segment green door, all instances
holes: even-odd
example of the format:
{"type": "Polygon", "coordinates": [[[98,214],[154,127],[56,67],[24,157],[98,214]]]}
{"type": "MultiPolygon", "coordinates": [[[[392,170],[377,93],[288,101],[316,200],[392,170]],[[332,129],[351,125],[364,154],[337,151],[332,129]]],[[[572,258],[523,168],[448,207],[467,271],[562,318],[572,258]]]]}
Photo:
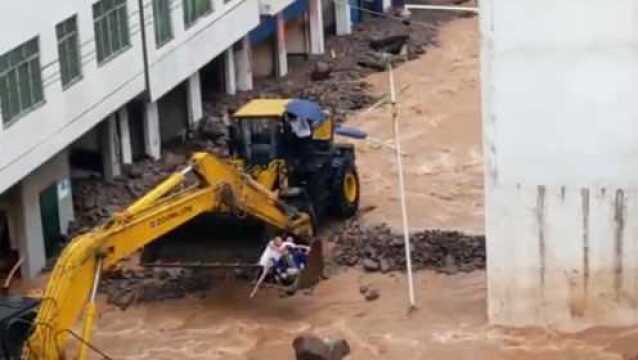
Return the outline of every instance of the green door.
{"type": "Polygon", "coordinates": [[[40,193],[39,199],[43,234],[45,245],[46,258],[50,258],[56,256],[59,250],[60,232],[60,227],[58,201],[57,183],[55,183],[40,193]]]}

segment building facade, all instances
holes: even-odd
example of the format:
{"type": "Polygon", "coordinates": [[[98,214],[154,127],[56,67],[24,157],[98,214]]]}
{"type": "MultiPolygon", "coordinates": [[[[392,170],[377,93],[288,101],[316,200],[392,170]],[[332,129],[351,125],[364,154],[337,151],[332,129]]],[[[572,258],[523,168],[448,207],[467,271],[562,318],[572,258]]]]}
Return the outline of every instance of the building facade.
{"type": "Polygon", "coordinates": [[[252,48],[251,33],[265,23],[276,23],[271,54],[278,69],[275,75],[285,76],[291,51],[312,54],[323,53],[324,32],[321,0],[70,0],[43,3],[32,0],[11,0],[0,3],[0,25],[3,34],[0,38],[0,158],[0,259],[23,258],[22,275],[29,278],[39,273],[48,259],[55,256],[56,243],[60,241],[73,217],[71,176],[78,170],[95,170],[107,180],[121,176],[123,165],[145,156],[160,159],[162,143],[174,133],[195,125],[204,115],[202,107],[202,84],[204,76],[218,78],[225,93],[252,89],[254,63],[259,61],[252,48]],[[289,8],[302,9],[287,19],[283,15],[289,8]]]}
{"type": "Polygon", "coordinates": [[[620,0],[604,3],[573,0],[481,0],[481,14],[484,149],[485,159],[488,312],[491,323],[518,326],[539,325],[568,330],[600,325],[633,325],[637,322],[638,274],[638,251],[636,239],[638,228],[638,143],[636,94],[637,72],[636,2],[631,0],[620,0]]]}

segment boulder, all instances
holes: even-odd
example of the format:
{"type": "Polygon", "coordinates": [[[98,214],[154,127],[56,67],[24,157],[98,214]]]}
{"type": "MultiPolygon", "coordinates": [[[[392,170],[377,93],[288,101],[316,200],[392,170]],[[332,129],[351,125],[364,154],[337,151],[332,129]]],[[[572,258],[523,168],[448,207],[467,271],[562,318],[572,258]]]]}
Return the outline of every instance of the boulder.
{"type": "Polygon", "coordinates": [[[380,267],[379,262],[371,258],[365,258],[362,262],[363,267],[365,271],[370,272],[374,272],[379,271],[380,267]]]}
{"type": "Polygon", "coordinates": [[[296,356],[296,360],[341,360],[351,352],[351,348],[346,340],[341,338],[324,340],[312,334],[303,334],[293,339],[293,347],[296,356]]]}
{"type": "Polygon", "coordinates": [[[332,68],[328,63],[321,61],[319,61],[315,63],[313,70],[311,73],[311,79],[314,81],[326,80],[326,79],[330,78],[330,74],[331,74],[333,69],[332,68]]]}
{"type": "Polygon", "coordinates": [[[380,294],[378,290],[377,289],[373,289],[371,288],[365,293],[364,297],[366,301],[373,301],[377,300],[380,296],[380,294]]]}
{"type": "Polygon", "coordinates": [[[331,360],[331,349],[329,345],[325,343],[322,339],[314,335],[308,334],[303,334],[296,337],[293,341],[293,347],[296,356],[296,360],[331,360]]]}

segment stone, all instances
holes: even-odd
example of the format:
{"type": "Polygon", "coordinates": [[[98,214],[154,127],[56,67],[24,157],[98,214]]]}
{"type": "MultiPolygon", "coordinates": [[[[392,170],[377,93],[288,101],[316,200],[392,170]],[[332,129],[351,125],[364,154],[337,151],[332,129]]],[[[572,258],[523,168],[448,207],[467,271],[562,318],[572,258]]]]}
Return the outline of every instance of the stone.
{"type": "Polygon", "coordinates": [[[314,66],[313,70],[311,73],[311,78],[314,82],[315,81],[325,80],[329,78],[332,71],[332,67],[327,63],[323,61],[317,61],[314,66]]]}
{"type": "Polygon", "coordinates": [[[330,346],[317,336],[310,334],[302,334],[295,338],[292,345],[295,352],[296,360],[331,360],[331,350],[330,346]]]}
{"type": "Polygon", "coordinates": [[[340,360],[342,359],[351,353],[351,349],[349,343],[344,338],[335,339],[326,341],[326,342],[330,349],[330,360],[340,360]]]}
{"type": "Polygon", "coordinates": [[[125,167],[124,171],[129,178],[134,179],[138,179],[142,178],[143,174],[143,170],[138,166],[132,165],[125,165],[125,167]]]}
{"type": "Polygon", "coordinates": [[[379,268],[382,273],[386,273],[390,271],[391,269],[391,267],[387,259],[381,259],[379,262],[379,268]]]}
{"type": "Polygon", "coordinates": [[[131,289],[125,289],[125,290],[121,292],[113,297],[110,302],[117,306],[121,310],[125,310],[131,305],[132,305],[135,300],[136,296],[135,292],[130,290],[131,289]]]}
{"type": "Polygon", "coordinates": [[[401,50],[409,40],[409,34],[401,34],[399,35],[393,35],[371,40],[370,43],[370,47],[376,51],[393,54],[399,54],[401,50]]]}
{"type": "Polygon", "coordinates": [[[82,209],[87,210],[91,210],[96,208],[97,206],[97,200],[95,197],[91,196],[85,196],[82,201],[81,205],[82,209]]]}
{"type": "Polygon", "coordinates": [[[379,262],[373,259],[369,258],[365,258],[362,263],[364,270],[368,272],[374,272],[379,271],[380,267],[379,262]]]}
{"type": "Polygon", "coordinates": [[[178,154],[177,154],[170,152],[166,152],[163,158],[163,162],[166,166],[170,168],[174,168],[183,164],[187,161],[186,160],[185,156],[178,154]]]}
{"type": "Polygon", "coordinates": [[[448,254],[445,259],[445,265],[441,270],[442,273],[449,275],[453,275],[459,272],[459,268],[456,263],[456,261],[452,255],[448,254]]]}
{"type": "Polygon", "coordinates": [[[364,297],[366,301],[373,301],[377,300],[380,296],[380,294],[378,290],[376,289],[367,289],[369,290],[365,293],[364,297]]]}

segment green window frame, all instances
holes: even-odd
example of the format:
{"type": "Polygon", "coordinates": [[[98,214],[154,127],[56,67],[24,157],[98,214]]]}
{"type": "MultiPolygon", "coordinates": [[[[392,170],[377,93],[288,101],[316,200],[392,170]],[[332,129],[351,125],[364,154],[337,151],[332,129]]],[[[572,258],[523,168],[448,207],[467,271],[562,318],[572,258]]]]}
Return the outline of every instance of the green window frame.
{"type": "Polygon", "coordinates": [[[183,0],[183,5],[184,23],[186,28],[193,26],[198,19],[212,12],[213,10],[211,0],[183,0]]]}
{"type": "Polygon", "coordinates": [[[99,66],[127,50],[130,46],[129,21],[126,0],[100,0],[93,5],[93,12],[95,36],[95,40],[97,51],[97,60],[99,66]]]}
{"type": "Polygon", "coordinates": [[[173,30],[172,26],[170,4],[170,0],[153,0],[153,7],[154,25],[156,45],[158,48],[165,44],[173,39],[173,30]]]}
{"type": "Polygon", "coordinates": [[[40,62],[39,45],[39,40],[37,36],[30,40],[5,53],[0,56],[0,105],[2,113],[3,126],[9,126],[17,119],[44,103],[44,95],[40,62]]]}
{"type": "Polygon", "coordinates": [[[79,36],[77,24],[77,17],[75,15],[56,25],[56,32],[58,43],[59,67],[60,65],[61,82],[64,90],[82,78],[80,49],[79,46],[79,36]]]}

